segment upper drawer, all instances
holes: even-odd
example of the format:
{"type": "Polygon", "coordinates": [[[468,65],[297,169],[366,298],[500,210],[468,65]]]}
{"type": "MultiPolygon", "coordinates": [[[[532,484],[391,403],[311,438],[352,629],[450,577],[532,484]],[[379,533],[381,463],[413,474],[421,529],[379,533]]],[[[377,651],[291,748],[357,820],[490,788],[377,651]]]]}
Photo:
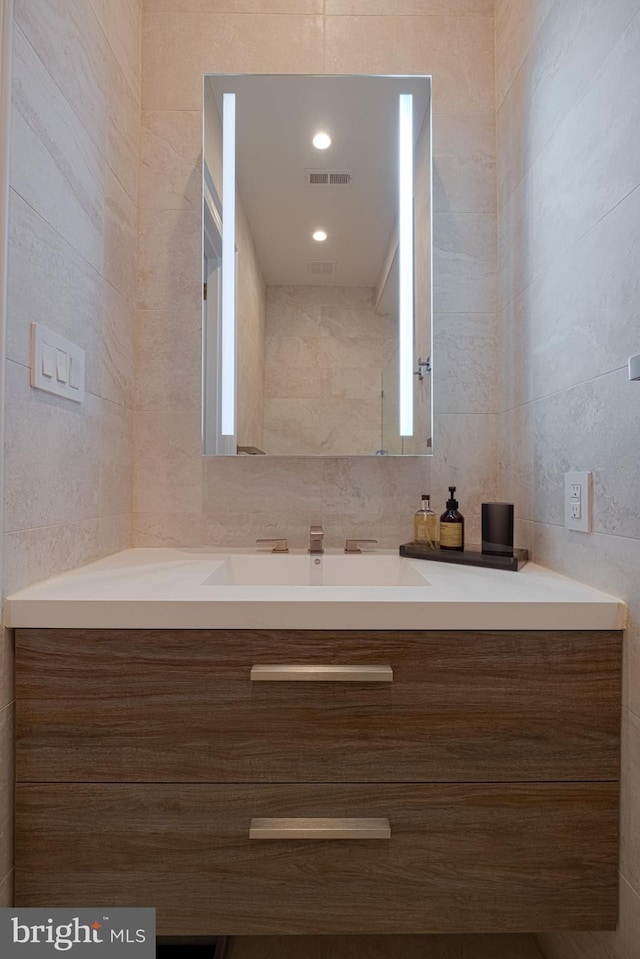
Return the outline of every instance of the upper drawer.
{"type": "Polygon", "coordinates": [[[611,780],[618,777],[621,634],[616,632],[504,633],[309,631],[154,631],[18,630],[16,645],[17,701],[17,779],[23,781],[207,781],[211,782],[364,781],[460,781],[611,780]],[[390,666],[394,676],[356,681],[252,682],[252,666],[268,664],[316,666],[390,666]]]}

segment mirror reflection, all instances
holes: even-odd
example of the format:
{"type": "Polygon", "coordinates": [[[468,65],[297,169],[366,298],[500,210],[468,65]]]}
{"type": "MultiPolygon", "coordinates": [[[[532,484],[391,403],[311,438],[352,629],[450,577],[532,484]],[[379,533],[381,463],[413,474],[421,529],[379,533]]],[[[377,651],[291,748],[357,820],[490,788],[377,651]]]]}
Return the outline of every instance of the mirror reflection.
{"type": "Polygon", "coordinates": [[[203,414],[204,452],[209,454],[262,453],[281,455],[399,455],[428,453],[431,446],[431,133],[429,77],[236,76],[218,75],[205,77],[203,192],[204,365],[203,414]]]}

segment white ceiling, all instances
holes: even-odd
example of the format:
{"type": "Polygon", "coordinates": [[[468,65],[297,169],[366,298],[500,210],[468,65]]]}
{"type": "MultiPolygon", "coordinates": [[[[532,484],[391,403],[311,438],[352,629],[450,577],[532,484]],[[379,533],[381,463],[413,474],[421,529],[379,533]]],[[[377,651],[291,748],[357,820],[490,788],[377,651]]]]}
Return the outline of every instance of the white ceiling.
{"type": "Polygon", "coordinates": [[[222,92],[236,92],[237,181],[264,276],[267,285],[323,285],[376,286],[394,227],[397,201],[397,161],[398,93],[414,93],[414,128],[416,139],[429,103],[430,81],[423,77],[362,77],[262,76],[210,76],[206,95],[215,94],[221,116],[222,92]],[[349,170],[353,177],[349,186],[310,185],[304,174],[307,169],[349,170]],[[310,259],[336,263],[335,275],[328,277],[313,276],[307,267],[310,259]],[[312,136],[321,129],[332,136],[332,145],[324,152],[312,147],[312,136]],[[322,244],[312,240],[312,232],[322,228],[329,236],[322,244]]]}

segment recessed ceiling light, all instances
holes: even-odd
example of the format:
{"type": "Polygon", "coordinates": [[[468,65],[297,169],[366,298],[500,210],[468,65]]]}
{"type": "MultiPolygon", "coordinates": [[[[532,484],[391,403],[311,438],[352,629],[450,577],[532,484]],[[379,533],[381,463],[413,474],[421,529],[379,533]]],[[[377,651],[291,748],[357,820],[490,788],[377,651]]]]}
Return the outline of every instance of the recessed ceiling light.
{"type": "Polygon", "coordinates": [[[317,230],[312,235],[314,240],[320,242],[327,240],[327,233],[322,230],[317,230]]]}
{"type": "Polygon", "coordinates": [[[312,142],[315,147],[320,150],[324,150],[328,148],[331,144],[331,137],[327,133],[323,132],[318,132],[313,138],[312,142]]]}

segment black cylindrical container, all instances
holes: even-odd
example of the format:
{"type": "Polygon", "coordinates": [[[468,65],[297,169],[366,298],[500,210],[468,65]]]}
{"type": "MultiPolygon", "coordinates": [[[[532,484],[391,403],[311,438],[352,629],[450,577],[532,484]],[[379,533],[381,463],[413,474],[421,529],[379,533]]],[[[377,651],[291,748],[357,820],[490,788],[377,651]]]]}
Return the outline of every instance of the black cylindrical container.
{"type": "Polygon", "coordinates": [[[482,554],[513,556],[514,519],[514,507],[513,503],[492,502],[481,504],[482,536],[482,554]]]}

